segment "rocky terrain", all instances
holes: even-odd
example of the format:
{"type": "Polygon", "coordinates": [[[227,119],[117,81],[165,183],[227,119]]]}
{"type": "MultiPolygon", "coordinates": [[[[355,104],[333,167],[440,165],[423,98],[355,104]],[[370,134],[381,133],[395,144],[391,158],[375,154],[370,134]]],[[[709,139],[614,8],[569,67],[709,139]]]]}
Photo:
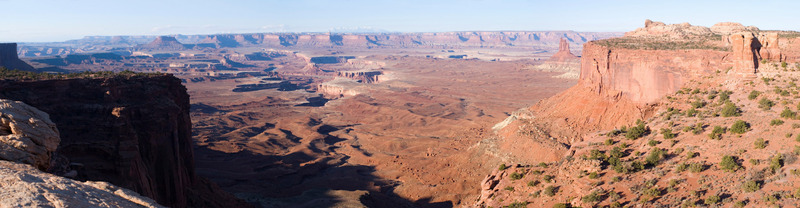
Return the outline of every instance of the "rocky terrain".
{"type": "Polygon", "coordinates": [[[132,207],[162,207],[151,199],[141,196],[135,192],[103,182],[88,181],[82,182],[41,172],[50,168],[51,157],[59,144],[60,140],[57,127],[50,119],[48,114],[19,101],[15,101],[0,99],[0,184],[3,188],[0,192],[0,206],[7,207],[132,207]]]}
{"type": "Polygon", "coordinates": [[[14,69],[30,71],[34,70],[34,68],[25,62],[19,59],[17,53],[17,43],[0,43],[0,66],[10,69],[14,69]]]}
{"type": "Polygon", "coordinates": [[[800,179],[794,172],[796,152],[792,124],[794,110],[797,101],[794,95],[797,65],[786,42],[793,43],[797,39],[790,32],[762,31],[736,23],[721,23],[708,28],[684,24],[668,25],[647,20],[645,27],[628,33],[624,37],[585,43],[581,64],[581,75],[577,85],[560,94],[518,112],[495,127],[500,137],[497,142],[500,149],[509,153],[505,163],[482,181],[482,194],[476,205],[490,207],[509,206],[608,206],[612,207],[709,206],[741,207],[796,206],[797,191],[792,184],[800,179]]]}
{"type": "Polygon", "coordinates": [[[57,126],[61,141],[53,159],[58,164],[52,164],[47,171],[67,175],[79,180],[105,181],[137,192],[153,199],[161,204],[173,207],[190,207],[201,206],[222,207],[234,204],[247,205],[218,189],[211,183],[195,174],[191,135],[191,121],[189,117],[189,97],[179,80],[169,75],[142,75],[99,78],[49,79],[37,81],[26,81],[6,80],[0,81],[0,97],[25,102],[47,113],[57,126]]]}

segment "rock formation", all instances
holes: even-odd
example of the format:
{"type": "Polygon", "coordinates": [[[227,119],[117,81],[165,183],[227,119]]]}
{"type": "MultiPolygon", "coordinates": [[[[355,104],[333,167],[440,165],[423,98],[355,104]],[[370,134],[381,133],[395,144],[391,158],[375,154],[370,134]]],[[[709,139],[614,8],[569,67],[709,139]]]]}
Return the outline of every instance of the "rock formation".
{"type": "Polygon", "coordinates": [[[59,134],[55,124],[50,120],[49,115],[24,103],[15,101],[0,99],[0,159],[5,160],[33,165],[40,170],[47,170],[50,166],[50,159],[52,154],[58,146],[60,141],[59,134]]]}
{"type": "Polygon", "coordinates": [[[358,80],[362,83],[376,83],[380,81],[380,77],[383,73],[380,71],[340,71],[336,73],[338,77],[342,77],[351,79],[358,80]]]}
{"type": "Polygon", "coordinates": [[[24,102],[50,114],[50,118],[58,125],[62,141],[56,153],[62,155],[74,163],[81,163],[84,167],[78,170],[76,179],[106,181],[119,186],[130,189],[170,207],[210,207],[247,206],[231,196],[220,191],[212,184],[196,175],[194,165],[191,135],[191,122],[189,116],[189,97],[180,80],[169,75],[163,76],[143,76],[84,79],[50,80],[24,82],[7,80],[0,82],[0,97],[24,102]]]}
{"type": "MultiPolygon", "coordinates": [[[[723,38],[712,40],[700,39],[707,42],[691,42],[704,35],[715,34],[711,29],[687,24],[668,25],[658,22],[647,21],[645,27],[626,33],[626,37],[590,42],[584,45],[581,60],[580,78],[577,85],[555,96],[541,101],[535,105],[512,116],[495,128],[502,139],[499,145],[516,155],[521,162],[530,164],[539,161],[555,161],[566,152],[550,151],[546,154],[537,150],[545,151],[552,148],[566,150],[565,146],[580,140],[583,134],[593,131],[631,124],[638,119],[643,119],[652,115],[654,110],[652,105],[666,95],[676,92],[687,82],[718,71],[737,76],[752,76],[758,67],[759,53],[762,47],[755,36],[748,32],[734,34],[730,36],[731,48],[727,50],[719,49],[716,45],[722,45],[723,38]],[[663,48],[635,48],[639,46],[650,46],[655,41],[662,43],[682,43],[663,48]],[[669,48],[685,45],[684,43],[709,45],[689,45],[687,49],[669,48]],[[531,144],[523,148],[516,148],[520,143],[531,144]],[[662,37],[653,39],[644,39],[640,37],[662,37]],[[530,138],[535,133],[538,140],[530,138]],[[538,151],[530,152],[530,148],[538,151]]],[[[717,29],[717,31],[736,31],[736,29],[717,29]]],[[[780,52],[770,50],[770,54],[780,52]]]]}
{"type": "Polygon", "coordinates": [[[0,161],[0,188],[0,206],[5,207],[149,207],[163,207],[150,199],[139,195],[138,193],[103,182],[88,181],[82,182],[57,176],[42,172],[28,165],[20,164],[7,161],[0,161]]]}
{"type": "Polygon", "coordinates": [[[565,74],[557,76],[563,78],[578,79],[580,72],[580,58],[576,56],[570,52],[569,45],[566,39],[562,38],[559,45],[559,51],[543,63],[534,67],[536,69],[544,71],[553,72],[561,72],[565,74]]]}
{"type": "Polygon", "coordinates": [[[17,49],[17,43],[0,43],[0,67],[4,67],[8,69],[13,69],[29,71],[34,71],[35,69],[31,66],[18,58],[17,49]]]}
{"type": "Polygon", "coordinates": [[[182,50],[187,48],[174,37],[166,36],[158,36],[151,42],[146,44],[140,45],[136,47],[137,49],[160,50],[182,50]]]}

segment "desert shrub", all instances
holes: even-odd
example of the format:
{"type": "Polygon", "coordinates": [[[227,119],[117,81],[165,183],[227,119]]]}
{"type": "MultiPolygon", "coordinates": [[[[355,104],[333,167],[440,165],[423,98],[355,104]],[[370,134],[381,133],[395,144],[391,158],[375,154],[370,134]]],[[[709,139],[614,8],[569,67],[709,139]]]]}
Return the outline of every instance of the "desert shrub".
{"type": "Polygon", "coordinates": [[[610,138],[606,140],[605,140],[604,144],[608,146],[612,145],[614,144],[614,140],[610,138]]]}
{"type": "Polygon", "coordinates": [[[713,129],[711,134],[709,134],[709,138],[712,139],[718,140],[722,138],[722,134],[726,133],[727,129],[727,127],[715,126],[713,129]]]}
{"type": "Polygon", "coordinates": [[[739,201],[735,202],[733,206],[737,208],[741,208],[745,206],[746,205],[744,201],[739,201]]]}
{"type": "Polygon", "coordinates": [[[518,180],[523,178],[524,176],[524,174],[523,173],[515,172],[511,174],[510,175],[510,179],[513,180],[518,180]]]}
{"type": "Polygon", "coordinates": [[[531,171],[531,174],[536,175],[540,175],[544,172],[539,170],[538,170],[535,170],[531,171]]]}
{"type": "Polygon", "coordinates": [[[719,102],[721,103],[725,103],[729,101],[729,97],[732,93],[732,91],[725,90],[725,91],[720,92],[719,97],[719,102]]]}
{"type": "Polygon", "coordinates": [[[686,155],[686,159],[690,159],[694,158],[697,154],[696,152],[692,151],[688,151],[686,155]]]}
{"type": "Polygon", "coordinates": [[[504,164],[501,164],[498,168],[498,170],[502,171],[503,170],[507,169],[509,167],[504,164]]]}
{"type": "Polygon", "coordinates": [[[721,111],[721,115],[724,117],[734,117],[741,116],[741,111],[736,105],[731,102],[726,102],[723,107],[721,111]]]}
{"type": "Polygon", "coordinates": [[[710,206],[711,205],[717,204],[720,200],[720,196],[714,195],[712,195],[705,199],[704,202],[705,204],[710,206]]]}
{"type": "Polygon", "coordinates": [[[659,144],[660,142],[656,140],[649,140],[648,143],[649,146],[655,146],[659,144]]]}
{"type": "Polygon", "coordinates": [[[588,159],[596,160],[600,160],[602,162],[606,160],[606,155],[602,152],[596,149],[594,149],[590,151],[590,155],[588,159]]]}
{"type": "Polygon", "coordinates": [[[702,133],[704,130],[704,128],[705,124],[701,122],[697,122],[691,129],[691,130],[694,135],[698,135],[702,133]]]}
{"type": "Polygon", "coordinates": [[[516,202],[509,204],[510,205],[503,207],[506,208],[523,208],[527,207],[528,203],[529,202],[516,202]]]}
{"type": "Polygon", "coordinates": [[[543,162],[541,162],[536,166],[544,168],[548,168],[548,164],[543,162]]]}
{"type": "Polygon", "coordinates": [[[751,180],[744,182],[741,187],[742,187],[743,191],[748,192],[754,192],[760,189],[761,188],[761,184],[758,182],[754,180],[751,180]]]}
{"type": "Polygon", "coordinates": [[[515,190],[514,187],[510,186],[507,186],[503,189],[505,190],[513,192],[515,190]]]}
{"type": "Polygon", "coordinates": [[[798,113],[794,112],[787,107],[781,112],[780,116],[781,118],[792,119],[796,118],[797,114],[798,113]]]}
{"type": "Polygon", "coordinates": [[[691,106],[694,108],[700,108],[704,107],[707,103],[705,101],[701,100],[697,100],[693,102],[692,101],[691,106]]]}
{"type": "Polygon", "coordinates": [[[650,127],[645,125],[643,121],[639,120],[637,120],[637,125],[633,127],[630,128],[626,133],[625,137],[629,139],[635,139],[640,138],[650,133],[650,127]]]}
{"type": "Polygon", "coordinates": [[[659,148],[653,147],[655,148],[652,148],[649,155],[647,156],[645,160],[647,165],[649,165],[656,166],[660,161],[660,160],[664,158],[666,153],[665,151],[659,148]]]}
{"type": "Polygon", "coordinates": [[[552,175],[544,175],[543,178],[544,181],[548,183],[551,183],[552,181],[555,177],[552,175]]]}
{"type": "Polygon", "coordinates": [[[664,139],[670,139],[675,138],[676,134],[672,132],[672,129],[666,128],[662,128],[660,131],[661,134],[663,135],[664,139]]]}
{"type": "Polygon", "coordinates": [[[529,181],[527,184],[527,186],[532,186],[530,187],[537,186],[540,182],[537,180],[531,180],[533,181],[529,181]]]}
{"type": "Polygon", "coordinates": [[[688,117],[693,117],[697,115],[698,114],[698,110],[697,112],[696,108],[693,107],[688,110],[687,110],[685,115],[688,117]]]}
{"type": "Polygon", "coordinates": [[[682,163],[678,163],[675,168],[676,171],[680,173],[681,172],[685,171],[688,167],[689,165],[687,163],[683,162],[682,163]]]}
{"type": "Polygon", "coordinates": [[[781,62],[781,67],[783,68],[787,68],[788,64],[787,62],[781,62]]]}
{"type": "Polygon", "coordinates": [[[770,121],[770,125],[772,126],[776,126],[784,124],[784,121],[779,119],[774,119],[770,121]]]}
{"type": "Polygon", "coordinates": [[[738,159],[734,156],[733,156],[726,155],[722,157],[722,159],[719,164],[720,169],[724,170],[727,172],[734,172],[742,168],[742,166],[736,161],[738,159]]]}
{"type": "Polygon", "coordinates": [[[580,199],[584,202],[587,203],[597,202],[601,200],[602,194],[597,191],[592,191],[589,195],[584,196],[580,199]]]}
{"type": "Polygon", "coordinates": [[[556,203],[558,204],[554,204],[553,208],[570,208],[572,207],[570,203],[556,203]]]}
{"type": "Polygon", "coordinates": [[[734,122],[735,123],[731,126],[730,131],[733,133],[742,134],[750,130],[750,124],[742,120],[738,120],[734,122]]]}
{"type": "Polygon", "coordinates": [[[783,156],[780,154],[779,154],[772,156],[770,159],[770,167],[769,165],[770,170],[774,173],[778,172],[779,169],[783,167],[783,156]]]}
{"type": "Polygon", "coordinates": [[[761,92],[754,90],[753,91],[752,90],[748,96],[748,99],[751,100],[753,100],[757,98],[761,93],[761,92]]]}
{"type": "Polygon", "coordinates": [[[593,172],[589,173],[588,177],[591,179],[595,179],[599,178],[599,174],[596,172],[593,172]]]}
{"type": "Polygon", "coordinates": [[[548,186],[543,190],[543,194],[547,195],[545,196],[550,196],[550,197],[554,196],[557,192],[558,191],[556,187],[552,186],[548,186]]]}
{"type": "Polygon", "coordinates": [[[773,101],[766,98],[762,98],[758,103],[759,104],[758,107],[763,110],[769,110],[776,104],[773,101]]]}
{"type": "Polygon", "coordinates": [[[756,165],[760,164],[760,161],[757,159],[750,159],[749,161],[751,165],[756,165]]]}
{"type": "Polygon", "coordinates": [[[757,149],[763,149],[767,146],[767,142],[762,138],[758,138],[754,143],[754,148],[757,149]]]}
{"type": "Polygon", "coordinates": [[[694,173],[699,173],[706,169],[702,163],[693,163],[689,165],[689,170],[694,173]]]}

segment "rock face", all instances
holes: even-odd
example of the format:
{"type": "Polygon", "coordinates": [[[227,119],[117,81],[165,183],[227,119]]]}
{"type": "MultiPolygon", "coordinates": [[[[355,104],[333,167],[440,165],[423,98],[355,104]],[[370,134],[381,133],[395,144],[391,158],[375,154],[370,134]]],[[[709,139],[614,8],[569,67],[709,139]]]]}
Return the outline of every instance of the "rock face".
{"type": "Polygon", "coordinates": [[[580,72],[580,58],[576,56],[570,52],[569,45],[566,39],[562,38],[559,47],[559,51],[542,64],[535,66],[534,68],[539,70],[553,72],[563,72],[564,74],[557,76],[563,78],[578,79],[580,72]]]}
{"type": "Polygon", "coordinates": [[[380,77],[383,73],[380,71],[340,71],[336,73],[338,77],[342,77],[352,79],[358,80],[362,83],[376,83],[380,81],[380,77]]]}
{"type": "Polygon", "coordinates": [[[47,170],[50,166],[50,162],[51,156],[58,146],[60,141],[59,134],[55,124],[50,119],[48,114],[21,102],[8,100],[0,99],[0,159],[5,160],[33,165],[40,170],[47,170]]]}
{"type": "Polygon", "coordinates": [[[189,98],[185,87],[181,85],[180,80],[169,75],[151,77],[141,76],[88,79],[50,80],[28,82],[12,81],[0,81],[0,98],[19,100],[50,114],[52,121],[58,125],[62,141],[56,153],[64,156],[74,163],[83,164],[83,168],[78,170],[77,179],[104,181],[130,189],[170,207],[207,207],[248,206],[220,191],[212,184],[196,176],[193,157],[191,134],[191,122],[189,116],[189,98]]]}
{"type": "Polygon", "coordinates": [[[0,43],[0,67],[4,67],[8,69],[15,69],[29,71],[34,71],[35,69],[31,66],[18,58],[17,49],[17,43],[0,43]]]}
{"type": "Polygon", "coordinates": [[[57,176],[42,172],[28,165],[20,164],[7,161],[0,161],[0,188],[0,197],[0,206],[5,207],[163,207],[151,199],[139,195],[138,193],[103,182],[88,181],[82,182],[57,176]]]}

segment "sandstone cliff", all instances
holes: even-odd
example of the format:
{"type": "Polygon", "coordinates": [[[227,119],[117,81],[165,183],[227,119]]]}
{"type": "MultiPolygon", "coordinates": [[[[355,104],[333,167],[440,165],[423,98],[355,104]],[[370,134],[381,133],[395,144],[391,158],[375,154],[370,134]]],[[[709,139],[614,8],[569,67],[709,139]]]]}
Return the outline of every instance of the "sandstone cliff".
{"type": "Polygon", "coordinates": [[[15,100],[19,100],[50,114],[52,121],[58,125],[62,140],[56,154],[63,155],[71,162],[81,164],[76,179],[106,181],[119,186],[130,189],[170,207],[207,207],[246,206],[231,196],[220,191],[213,185],[195,174],[191,135],[191,122],[189,116],[189,98],[185,88],[178,79],[168,75],[162,76],[120,76],[109,78],[29,81],[0,81],[0,97],[15,100]]]}
{"type": "Polygon", "coordinates": [[[50,162],[51,156],[58,146],[60,140],[58,130],[47,114],[39,110],[21,102],[0,99],[0,159],[5,160],[33,165],[41,170],[47,170],[50,166],[50,162]]]}
{"type": "Polygon", "coordinates": [[[135,47],[136,49],[159,50],[181,50],[186,49],[186,46],[185,46],[181,43],[174,37],[166,36],[157,36],[152,42],[145,44],[139,45],[135,47]]]}
{"type": "Polygon", "coordinates": [[[18,58],[17,49],[17,43],[0,43],[0,67],[4,67],[8,69],[15,69],[29,71],[34,71],[35,69],[31,66],[18,58]]]}
{"type": "Polygon", "coordinates": [[[674,93],[691,80],[703,79],[703,76],[717,74],[725,76],[750,77],[757,71],[760,59],[766,59],[765,54],[780,61],[780,49],[773,46],[778,44],[774,36],[767,33],[755,34],[748,32],[758,30],[737,25],[721,30],[719,25],[713,30],[708,28],[686,24],[668,25],[647,20],[646,27],[627,33],[625,37],[588,42],[584,45],[581,60],[580,78],[577,85],[553,97],[541,101],[528,109],[524,109],[494,127],[501,138],[499,146],[516,156],[513,160],[528,164],[544,161],[555,161],[567,154],[566,150],[571,144],[582,140],[582,135],[589,132],[632,124],[635,120],[650,117],[655,109],[654,104],[667,94],[674,93]],[[770,43],[770,50],[766,54],[762,42],[770,43]],[[707,39],[709,34],[716,35],[718,39],[707,39]],[[737,32],[733,34],[717,33],[713,31],[737,32]],[[521,149],[518,144],[531,144],[521,149]],[[549,151],[554,148],[560,151],[549,151]],[[532,148],[537,151],[528,151],[532,148]]]}

